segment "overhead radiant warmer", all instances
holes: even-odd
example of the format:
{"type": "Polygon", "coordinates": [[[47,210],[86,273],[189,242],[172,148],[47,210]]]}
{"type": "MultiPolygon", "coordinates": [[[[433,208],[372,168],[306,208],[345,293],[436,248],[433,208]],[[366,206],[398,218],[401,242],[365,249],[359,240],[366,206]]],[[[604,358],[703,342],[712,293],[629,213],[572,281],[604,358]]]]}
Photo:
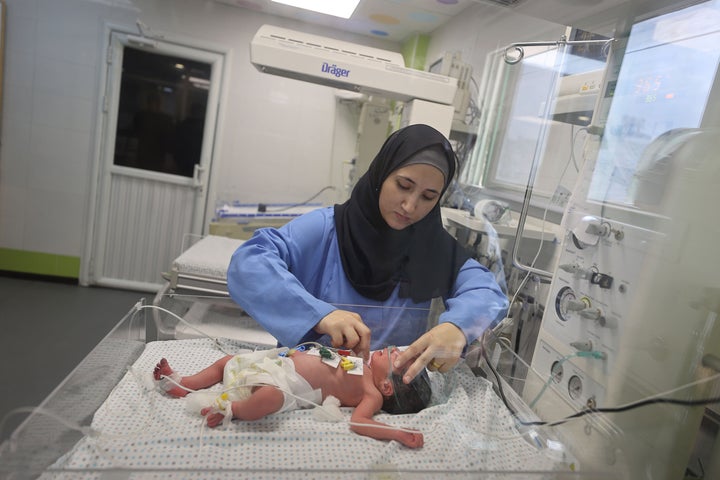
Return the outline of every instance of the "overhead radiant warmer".
{"type": "Polygon", "coordinates": [[[457,87],[457,79],[405,67],[402,55],[396,52],[382,50],[264,24],[256,33],[251,43],[250,59],[253,64],[263,72],[357,92],[377,95],[407,102],[417,99],[444,105],[452,105],[457,87]]]}

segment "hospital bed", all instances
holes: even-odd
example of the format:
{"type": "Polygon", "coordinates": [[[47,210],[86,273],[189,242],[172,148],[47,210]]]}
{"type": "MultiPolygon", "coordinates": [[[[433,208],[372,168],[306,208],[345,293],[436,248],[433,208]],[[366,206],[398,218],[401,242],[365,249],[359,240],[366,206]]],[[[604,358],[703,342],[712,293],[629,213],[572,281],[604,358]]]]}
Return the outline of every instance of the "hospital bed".
{"type": "Polygon", "coordinates": [[[216,235],[208,235],[204,237],[186,237],[185,241],[192,244],[183,248],[183,252],[174,260],[168,272],[164,272],[163,276],[167,282],[164,288],[164,293],[192,294],[221,297],[228,297],[227,282],[227,269],[233,253],[245,240],[216,235]]]}
{"type": "Polygon", "coordinates": [[[240,339],[270,346],[275,345],[277,341],[230,299],[227,286],[227,272],[231,257],[235,250],[259,228],[281,226],[298,216],[320,207],[319,203],[298,205],[278,204],[262,205],[233,202],[224,203],[217,208],[207,236],[185,235],[181,254],[173,260],[167,271],[162,273],[165,282],[153,300],[154,305],[165,308],[172,308],[174,313],[181,315],[187,322],[169,327],[157,310],[153,312],[154,325],[160,338],[185,338],[198,337],[194,327],[200,326],[212,335],[240,339]]]}
{"type": "Polygon", "coordinates": [[[227,269],[232,253],[259,228],[271,227],[278,228],[295,218],[303,214],[321,207],[321,204],[248,204],[236,202],[220,204],[215,210],[215,215],[209,226],[209,236],[186,235],[183,241],[182,252],[174,261],[167,272],[163,272],[163,276],[167,283],[163,289],[163,293],[192,294],[201,296],[227,297],[227,269]]]}
{"type": "MultiPolygon", "coordinates": [[[[342,408],[344,421],[330,422],[317,420],[312,409],[283,412],[252,422],[233,421],[227,428],[207,429],[201,416],[187,409],[186,399],[171,398],[156,389],[151,378],[152,367],[164,356],[180,375],[194,373],[228,352],[268,347],[245,341],[209,337],[150,339],[145,329],[156,306],[138,302],[102,341],[11,435],[1,431],[3,442],[0,448],[0,478],[113,478],[333,478],[479,478],[518,479],[577,478],[619,478],[585,468],[577,461],[574,449],[581,448],[583,439],[571,436],[577,431],[528,422],[538,420],[519,397],[525,377],[534,373],[490,334],[470,350],[466,361],[447,374],[430,373],[433,394],[431,406],[415,415],[377,415],[375,419],[388,424],[422,431],[426,440],[421,451],[357,435],[349,430],[350,409],[342,408]]],[[[581,420],[581,432],[588,429],[610,435],[601,420],[590,416],[581,420]]],[[[182,321],[170,314],[167,323],[182,321]]]]}
{"type": "Polygon", "coordinates": [[[201,331],[210,336],[241,339],[265,346],[275,346],[278,341],[232,301],[227,290],[227,271],[231,256],[244,240],[214,235],[208,235],[203,237],[186,237],[185,241],[191,244],[173,261],[170,270],[162,275],[167,281],[154,297],[153,304],[157,308],[152,311],[152,324],[159,339],[177,339],[202,337],[201,331]],[[183,318],[184,322],[167,322],[173,313],[183,318]]]}

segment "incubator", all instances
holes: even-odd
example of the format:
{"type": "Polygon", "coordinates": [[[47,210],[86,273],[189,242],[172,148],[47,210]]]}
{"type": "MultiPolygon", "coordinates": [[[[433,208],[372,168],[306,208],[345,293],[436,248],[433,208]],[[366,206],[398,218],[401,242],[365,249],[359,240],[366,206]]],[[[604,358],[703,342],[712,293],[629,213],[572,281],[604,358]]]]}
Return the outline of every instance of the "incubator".
{"type": "MultiPolygon", "coordinates": [[[[224,276],[214,271],[192,272],[193,283],[183,283],[181,264],[171,286],[149,305],[139,301],[89,355],[13,433],[1,431],[0,476],[11,478],[273,478],[293,476],[317,478],[367,478],[630,479],[675,480],[683,477],[705,409],[720,403],[720,326],[719,224],[713,209],[719,204],[720,84],[718,69],[720,34],[711,19],[719,16],[717,0],[653,17],[636,19],[631,27],[620,25],[612,45],[581,157],[582,162],[559,229],[551,230],[560,250],[552,273],[536,343],[528,360],[518,355],[501,325],[468,347],[465,361],[446,374],[427,373],[432,393],[429,407],[415,414],[393,416],[381,412],[376,418],[385,424],[419,429],[426,438],[421,451],[354,435],[349,428],[350,409],[342,409],[339,421],[319,421],[310,409],[280,413],[255,422],[232,421],[227,428],[208,429],[199,415],[186,409],[182,399],[166,397],[151,381],[152,368],[160,358],[167,357],[181,375],[194,372],[232,351],[268,349],[275,345],[256,325],[230,304],[223,284],[207,296],[196,290],[224,276]],[[239,323],[248,330],[232,339],[228,331],[239,323]]],[[[434,311],[385,311],[379,307],[342,305],[366,316],[383,315],[423,315],[431,326],[434,311]]],[[[473,219],[445,211],[447,220],[467,226],[473,219]]],[[[708,478],[720,473],[720,464],[706,466],[708,478]]]]}
{"type": "MultiPolygon", "coordinates": [[[[276,478],[293,474],[315,478],[434,478],[474,478],[488,472],[496,478],[609,478],[603,472],[585,469],[577,462],[572,441],[559,428],[546,425],[526,407],[512,387],[523,383],[516,373],[482,373],[483,356],[493,355],[500,370],[523,370],[522,366],[511,367],[518,358],[488,334],[483,343],[471,346],[470,363],[460,365],[447,375],[427,372],[432,392],[430,407],[416,414],[392,415],[381,413],[374,418],[387,425],[420,430],[426,438],[421,451],[357,435],[349,430],[350,409],[341,408],[343,420],[332,422],[316,420],[311,409],[279,413],[254,422],[234,421],[226,428],[209,429],[197,412],[189,412],[183,399],[169,397],[158,390],[149,379],[155,363],[164,356],[180,374],[193,373],[223,356],[241,349],[267,348],[236,340],[203,337],[152,341],[146,335],[155,306],[138,303],[55,391],[3,443],[0,452],[0,471],[6,478],[168,478],[276,478]]],[[[167,323],[181,323],[180,317],[164,313],[167,323]]],[[[591,415],[582,424],[595,423],[591,415]]]]}

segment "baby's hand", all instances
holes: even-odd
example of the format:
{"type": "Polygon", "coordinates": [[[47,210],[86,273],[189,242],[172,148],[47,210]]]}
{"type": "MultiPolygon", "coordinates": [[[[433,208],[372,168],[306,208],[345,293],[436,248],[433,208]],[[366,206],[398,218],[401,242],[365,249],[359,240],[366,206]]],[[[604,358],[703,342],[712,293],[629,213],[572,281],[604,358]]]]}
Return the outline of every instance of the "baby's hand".
{"type": "Polygon", "coordinates": [[[408,432],[404,432],[404,434],[399,441],[407,447],[412,448],[419,448],[423,447],[424,443],[424,438],[422,432],[414,432],[412,433],[408,432]]]}
{"type": "Polygon", "coordinates": [[[206,407],[201,410],[201,415],[206,416],[206,422],[209,427],[213,428],[219,425],[224,421],[225,415],[216,411],[213,407],[206,407]]]}

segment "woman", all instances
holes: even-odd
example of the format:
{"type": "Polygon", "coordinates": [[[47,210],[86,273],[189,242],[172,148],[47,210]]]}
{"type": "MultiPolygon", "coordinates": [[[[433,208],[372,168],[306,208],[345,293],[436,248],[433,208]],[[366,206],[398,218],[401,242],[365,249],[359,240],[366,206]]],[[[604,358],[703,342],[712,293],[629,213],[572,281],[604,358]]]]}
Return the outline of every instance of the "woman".
{"type": "Polygon", "coordinates": [[[232,298],[284,345],[293,345],[308,341],[330,342],[332,346],[350,348],[360,355],[391,345],[410,345],[395,362],[397,368],[408,367],[403,380],[408,383],[425,367],[445,373],[458,362],[465,346],[481,336],[482,332],[504,316],[508,302],[490,271],[471,258],[443,228],[439,201],[455,174],[456,158],[448,141],[440,132],[426,125],[411,125],[395,132],[386,141],[364,175],[359,179],[348,202],[308,213],[277,229],[260,229],[234,253],[228,271],[228,286],[232,298]],[[446,309],[439,317],[438,324],[428,330],[428,315],[431,298],[443,298],[446,309]]]}

